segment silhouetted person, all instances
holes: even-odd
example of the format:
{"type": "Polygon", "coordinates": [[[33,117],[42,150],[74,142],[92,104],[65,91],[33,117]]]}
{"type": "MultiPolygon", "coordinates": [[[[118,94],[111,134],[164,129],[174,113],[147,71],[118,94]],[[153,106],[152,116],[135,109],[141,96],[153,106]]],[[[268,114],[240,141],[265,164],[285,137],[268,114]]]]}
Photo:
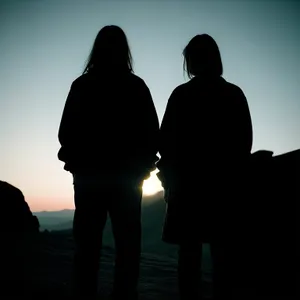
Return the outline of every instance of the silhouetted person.
{"type": "Polygon", "coordinates": [[[157,114],[150,91],[144,81],[133,73],[131,53],[125,33],[119,26],[104,26],[97,35],[86,66],[82,75],[73,82],[64,109],[58,135],[61,147],[57,157],[66,163],[64,169],[73,173],[74,183],[75,213],[73,224],[73,232],[76,247],[75,251],[73,289],[74,295],[83,300],[97,295],[97,276],[102,240],[102,233],[105,226],[108,213],[111,218],[116,250],[113,295],[113,299],[135,299],[137,295],[141,241],[141,205],[143,180],[148,177],[155,166],[159,125],[157,114]]]}
{"type": "Polygon", "coordinates": [[[200,286],[202,243],[209,243],[213,262],[213,275],[214,295],[215,299],[226,299],[230,296],[228,259],[226,248],[230,232],[230,211],[237,196],[239,187],[238,180],[243,170],[243,164],[250,154],[252,145],[252,122],[246,98],[242,90],[237,86],[225,80],[222,75],[223,71],[221,56],[215,40],[207,34],[201,34],[192,38],[183,51],[184,61],[184,68],[190,80],[176,87],[169,98],[160,129],[159,150],[161,158],[157,165],[159,171],[158,176],[162,181],[165,191],[165,198],[167,202],[167,210],[163,232],[163,241],[179,245],[178,270],[178,278],[179,290],[181,299],[201,299],[201,290],[200,286]]]}

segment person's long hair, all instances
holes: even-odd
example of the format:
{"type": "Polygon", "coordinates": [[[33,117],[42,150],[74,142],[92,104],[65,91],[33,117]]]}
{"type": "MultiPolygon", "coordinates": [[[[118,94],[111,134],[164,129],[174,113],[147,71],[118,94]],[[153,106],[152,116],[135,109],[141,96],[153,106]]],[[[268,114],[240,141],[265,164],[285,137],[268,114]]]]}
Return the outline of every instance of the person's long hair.
{"type": "Polygon", "coordinates": [[[218,46],[216,42],[210,35],[206,34],[201,34],[193,37],[186,46],[183,51],[184,60],[183,67],[187,74],[189,78],[196,76],[212,76],[214,77],[223,75],[223,68],[220,51],[218,46]]]}
{"type": "Polygon", "coordinates": [[[117,73],[126,71],[133,72],[132,57],[130,49],[127,38],[125,33],[119,26],[113,25],[107,25],[102,28],[98,33],[95,39],[92,49],[90,53],[87,61],[84,68],[83,74],[92,71],[107,73],[117,73]]]}

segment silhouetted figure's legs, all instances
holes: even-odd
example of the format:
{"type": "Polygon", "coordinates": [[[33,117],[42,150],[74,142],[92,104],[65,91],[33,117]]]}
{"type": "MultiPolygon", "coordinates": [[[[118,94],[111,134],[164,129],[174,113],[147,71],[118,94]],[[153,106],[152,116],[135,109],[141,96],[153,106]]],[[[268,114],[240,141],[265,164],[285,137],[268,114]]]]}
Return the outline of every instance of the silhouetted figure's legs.
{"type": "Polygon", "coordinates": [[[100,252],[102,244],[102,234],[107,218],[107,200],[102,193],[102,189],[91,186],[75,185],[75,213],[73,223],[73,232],[75,244],[75,249],[73,271],[72,293],[75,298],[84,299],[93,299],[97,294],[98,268],[99,268],[100,252]]]}
{"type": "Polygon", "coordinates": [[[178,259],[178,283],[180,298],[182,300],[197,299],[201,299],[201,273],[202,251],[202,243],[195,243],[190,243],[182,244],[179,246],[178,259]]]}
{"type": "MultiPolygon", "coordinates": [[[[190,244],[183,244],[179,246],[178,265],[178,281],[180,298],[181,300],[190,299],[202,299],[201,277],[202,273],[201,267],[202,257],[202,243],[192,243],[190,244]]],[[[218,300],[222,299],[227,300],[231,299],[232,294],[231,293],[232,286],[231,280],[230,259],[227,254],[225,247],[222,243],[214,242],[210,244],[210,245],[213,268],[213,299],[218,300]]]]}
{"type": "Polygon", "coordinates": [[[107,213],[109,213],[112,223],[112,227],[115,240],[115,251],[116,249],[113,295],[113,299],[128,299],[132,300],[137,299],[137,288],[139,273],[139,269],[141,245],[141,212],[142,184],[134,184],[133,181],[124,179],[113,182],[109,182],[101,184],[101,181],[91,184],[87,181],[82,184],[75,184],[75,211],[73,229],[75,244],[74,270],[73,283],[73,294],[75,298],[86,299],[90,299],[96,297],[97,293],[98,271],[99,267],[103,230],[105,226],[107,218],[107,213]]]}
{"type": "MultiPolygon", "coordinates": [[[[232,287],[230,263],[229,250],[230,249],[226,249],[226,245],[220,242],[210,242],[211,255],[213,268],[213,299],[216,300],[226,299],[230,300],[232,296],[232,287]]],[[[238,274],[235,276],[239,276],[238,274]]]]}
{"type": "Polygon", "coordinates": [[[137,289],[138,285],[141,244],[141,209],[142,189],[142,185],[130,186],[131,185],[126,186],[122,185],[116,193],[120,193],[120,197],[116,197],[109,207],[109,211],[112,223],[112,226],[115,239],[115,247],[116,251],[113,296],[114,299],[131,300],[137,299],[138,295],[137,289]]]}

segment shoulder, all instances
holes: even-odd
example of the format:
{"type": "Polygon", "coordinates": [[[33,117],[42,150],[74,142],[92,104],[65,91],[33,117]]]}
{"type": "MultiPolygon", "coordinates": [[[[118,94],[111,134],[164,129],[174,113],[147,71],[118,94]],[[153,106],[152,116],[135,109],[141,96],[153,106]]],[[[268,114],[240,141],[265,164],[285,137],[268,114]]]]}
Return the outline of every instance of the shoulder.
{"type": "Polygon", "coordinates": [[[186,84],[185,83],[177,86],[173,89],[168,99],[167,104],[168,108],[173,107],[178,105],[181,101],[180,99],[184,98],[184,92],[186,88],[186,84]]]}
{"type": "Polygon", "coordinates": [[[227,81],[224,79],[225,84],[230,93],[231,93],[236,96],[238,97],[245,98],[245,95],[242,89],[237,85],[231,82],[227,81]]]}
{"type": "Polygon", "coordinates": [[[77,91],[81,89],[82,89],[82,87],[86,86],[88,78],[88,75],[87,74],[83,74],[73,80],[71,83],[70,88],[70,90],[74,92],[75,90],[77,91]]]}
{"type": "Polygon", "coordinates": [[[81,75],[74,80],[71,84],[71,90],[80,90],[89,88],[92,86],[110,86],[112,85],[119,88],[123,89],[125,85],[128,89],[134,89],[143,92],[147,91],[149,89],[145,81],[139,76],[132,73],[120,74],[113,79],[105,77],[98,76],[94,74],[85,73],[81,75]]]}
{"type": "Polygon", "coordinates": [[[144,79],[143,79],[139,76],[135,74],[131,73],[128,76],[129,81],[130,81],[135,85],[142,88],[148,88],[148,87],[144,79]]]}
{"type": "Polygon", "coordinates": [[[226,82],[227,90],[226,97],[231,100],[230,102],[233,107],[240,107],[240,109],[245,109],[247,106],[249,110],[248,102],[247,98],[242,89],[242,88],[235,84],[230,82],[226,82]]]}
{"type": "Polygon", "coordinates": [[[71,85],[73,87],[81,86],[82,85],[86,83],[90,79],[91,75],[87,74],[83,74],[74,79],[71,85]]]}
{"type": "Polygon", "coordinates": [[[170,98],[177,98],[184,94],[189,88],[189,83],[185,83],[181,84],[174,88],[172,92],[171,93],[170,98]]]}

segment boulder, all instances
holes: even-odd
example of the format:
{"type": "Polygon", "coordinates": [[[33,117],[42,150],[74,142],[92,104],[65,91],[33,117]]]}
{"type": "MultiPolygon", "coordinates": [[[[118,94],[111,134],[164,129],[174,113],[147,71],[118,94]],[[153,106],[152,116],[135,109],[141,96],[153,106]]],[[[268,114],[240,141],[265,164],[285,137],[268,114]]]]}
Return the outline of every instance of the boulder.
{"type": "Polygon", "coordinates": [[[10,234],[17,235],[21,236],[27,233],[39,233],[39,221],[36,216],[33,215],[28,204],[25,200],[25,198],[21,190],[9,183],[4,181],[0,181],[0,209],[1,213],[0,224],[0,232],[3,234],[10,234]]]}
{"type": "Polygon", "coordinates": [[[33,271],[38,264],[39,249],[38,245],[39,237],[39,221],[37,217],[33,215],[28,204],[25,200],[24,196],[20,189],[5,181],[0,181],[0,257],[1,271],[3,275],[0,279],[0,299],[11,299],[23,296],[25,292],[30,286],[29,277],[29,273],[33,271]],[[10,298],[5,298],[9,296],[10,298]]]}

